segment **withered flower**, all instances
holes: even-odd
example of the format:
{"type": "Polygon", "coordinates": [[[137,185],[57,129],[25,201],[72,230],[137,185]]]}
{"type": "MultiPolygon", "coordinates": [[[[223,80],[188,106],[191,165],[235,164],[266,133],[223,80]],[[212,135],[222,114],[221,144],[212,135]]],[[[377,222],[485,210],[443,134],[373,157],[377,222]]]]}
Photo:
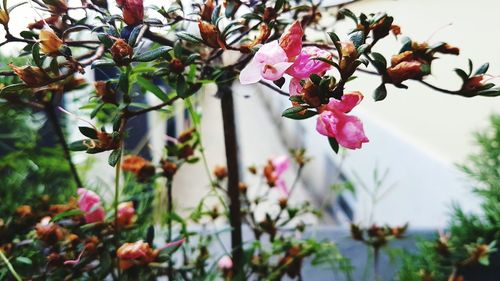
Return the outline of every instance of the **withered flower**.
{"type": "Polygon", "coordinates": [[[0,24],[5,25],[3,26],[7,26],[9,22],[9,17],[8,13],[4,10],[0,10],[0,24]]]}
{"type": "Polygon", "coordinates": [[[215,177],[219,180],[222,180],[227,177],[228,172],[226,167],[222,165],[216,165],[213,170],[213,173],[215,177]]]}
{"type": "Polygon", "coordinates": [[[185,130],[178,135],[177,139],[180,143],[184,143],[192,139],[193,135],[194,131],[195,133],[195,128],[192,128],[185,130]]]}
{"type": "Polygon", "coordinates": [[[241,46],[240,50],[244,52],[250,52],[250,49],[261,43],[265,42],[269,37],[270,35],[270,31],[271,31],[268,25],[264,23],[263,23],[259,25],[259,33],[255,38],[255,39],[248,43],[241,46]]]}
{"type": "Polygon", "coordinates": [[[216,26],[208,22],[204,21],[199,21],[198,23],[199,31],[204,43],[210,47],[215,48],[225,48],[225,43],[222,39],[220,35],[220,32],[216,26]]]}
{"type": "Polygon", "coordinates": [[[53,15],[51,16],[46,18],[42,20],[39,20],[33,23],[29,23],[27,27],[29,29],[43,29],[46,24],[51,25],[53,25],[59,22],[60,18],[61,17],[57,15],[53,15]]]}
{"type": "Polygon", "coordinates": [[[11,63],[9,66],[20,79],[28,86],[33,88],[45,85],[50,78],[48,76],[43,70],[38,67],[28,66],[21,67],[17,67],[11,63]]]}
{"type": "Polygon", "coordinates": [[[105,81],[96,81],[95,80],[94,85],[96,91],[96,95],[101,98],[101,99],[104,103],[108,103],[117,104],[117,99],[116,92],[112,88],[108,87],[108,83],[105,81]]]}
{"type": "Polygon", "coordinates": [[[16,215],[22,218],[30,216],[33,214],[32,211],[32,207],[28,205],[22,205],[16,208],[16,215]]]}
{"type": "Polygon", "coordinates": [[[130,172],[136,175],[138,181],[144,181],[152,177],[155,173],[155,167],[147,160],[140,156],[134,155],[128,155],[123,158],[122,169],[126,171],[130,172]]]}
{"type": "Polygon", "coordinates": [[[39,37],[40,41],[40,49],[44,54],[51,55],[55,55],[59,54],[59,48],[63,45],[63,41],[58,37],[52,29],[48,28],[45,28],[40,31],[39,37]]]}
{"type": "Polygon", "coordinates": [[[201,9],[200,15],[201,19],[208,22],[211,21],[211,18],[215,7],[214,2],[213,0],[206,0],[201,9]]]}
{"type": "Polygon", "coordinates": [[[39,239],[49,244],[53,244],[61,240],[64,236],[63,230],[60,227],[60,226],[50,221],[52,219],[49,217],[44,217],[40,222],[36,224],[35,229],[36,229],[36,233],[39,239]]]}
{"type": "Polygon", "coordinates": [[[133,49],[125,40],[121,39],[116,39],[114,43],[110,49],[113,59],[119,66],[126,65],[129,61],[133,54],[133,49]]]}
{"type": "Polygon", "coordinates": [[[176,173],[178,168],[176,163],[173,162],[165,159],[161,159],[163,160],[160,160],[160,164],[161,164],[164,176],[170,179],[172,179],[175,174],[176,173]]]}
{"type": "Polygon", "coordinates": [[[136,213],[133,202],[131,201],[127,201],[129,202],[123,202],[118,205],[118,218],[117,216],[118,225],[124,227],[133,224],[136,218],[136,213]]]}
{"type": "Polygon", "coordinates": [[[126,243],[121,246],[117,251],[117,256],[119,259],[119,267],[124,270],[137,265],[146,265],[154,261],[159,254],[159,250],[153,250],[148,243],[141,240],[133,243],[126,243]]]}
{"type": "Polygon", "coordinates": [[[416,80],[420,79],[428,73],[422,71],[423,64],[421,62],[414,60],[410,61],[404,61],[387,69],[387,73],[389,77],[391,82],[395,84],[399,84],[406,80],[411,79],[416,79],[416,80]]]}
{"type": "Polygon", "coordinates": [[[51,13],[55,15],[59,15],[65,13],[68,9],[66,0],[42,0],[47,6],[51,13]]]}
{"type": "Polygon", "coordinates": [[[318,107],[322,105],[321,91],[319,87],[314,84],[309,78],[305,83],[301,92],[303,101],[313,107],[318,107]]]}
{"type": "Polygon", "coordinates": [[[245,183],[241,182],[239,182],[238,188],[239,186],[240,193],[245,194],[247,191],[248,187],[245,183]]]}

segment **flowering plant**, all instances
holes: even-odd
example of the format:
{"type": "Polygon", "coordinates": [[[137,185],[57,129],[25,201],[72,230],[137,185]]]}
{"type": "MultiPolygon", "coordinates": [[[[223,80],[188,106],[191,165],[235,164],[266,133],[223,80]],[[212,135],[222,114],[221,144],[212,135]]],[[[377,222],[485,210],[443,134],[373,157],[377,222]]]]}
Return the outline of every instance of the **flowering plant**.
{"type": "MultiPolygon", "coordinates": [[[[115,14],[107,1],[97,0],[71,4],[64,0],[30,0],[29,5],[38,18],[17,35],[11,31],[12,17],[23,3],[11,5],[5,0],[0,8],[0,20],[6,35],[0,46],[16,43],[24,44],[19,54],[30,57],[29,63],[11,63],[0,75],[16,79],[1,87],[0,97],[6,105],[43,111],[53,127],[77,189],[64,203],[19,206],[16,219],[5,227],[10,231],[20,224],[34,231],[27,235],[46,253],[46,257],[36,256],[36,260],[16,259],[14,268],[9,258],[18,255],[19,245],[15,236],[1,244],[0,255],[8,266],[8,278],[22,279],[15,269],[22,262],[34,264],[22,276],[35,279],[110,278],[117,280],[166,275],[170,278],[194,279],[211,277],[215,273],[207,271],[211,240],[219,234],[199,234],[194,244],[186,222],[198,222],[206,216],[214,220],[222,215],[217,209],[205,209],[204,200],[188,219],[184,219],[174,211],[172,197],[173,179],[180,167],[202,160],[207,167],[200,131],[200,114],[196,107],[200,90],[207,84],[215,84],[221,101],[227,164],[217,169],[209,184],[210,194],[219,200],[231,227],[231,247],[223,258],[217,259],[223,278],[242,280],[250,276],[260,279],[278,280],[287,275],[300,278],[302,259],[311,256],[348,268],[331,243],[296,239],[280,232],[287,226],[300,233],[305,226],[293,220],[304,213],[315,213],[309,205],[294,207],[287,202],[296,184],[288,187],[282,175],[288,166],[286,158],[272,158],[259,173],[255,166],[249,172],[262,176],[270,190],[278,189],[281,196],[277,202],[277,214],[266,213],[262,219],[254,217],[254,208],[267,199],[267,193],[250,196],[245,184],[240,181],[232,87],[235,80],[245,85],[258,83],[289,99],[292,105],[281,113],[286,118],[300,120],[315,117],[317,133],[326,137],[335,153],[341,148],[358,149],[368,142],[361,119],[349,113],[363,100],[363,93],[347,89],[357,70],[380,77],[381,84],[374,91],[374,100],[381,101],[388,96],[387,85],[405,89],[411,79],[441,93],[464,97],[500,95],[500,88],[489,82],[488,63],[473,71],[472,61],[468,70],[455,69],[463,83],[454,90],[444,89],[426,82],[425,78],[432,73],[432,62],[442,55],[459,55],[459,49],[446,43],[421,43],[401,35],[401,29],[387,13],[359,14],[338,6],[329,7],[310,1],[245,1],[235,0],[194,2],[192,9],[177,1],[169,6],[145,7],[142,0],[116,0],[121,13],[115,14]],[[134,133],[129,126],[134,119],[153,111],[172,109],[182,99],[194,127],[168,140],[159,163],[154,163],[126,149],[127,138],[134,133]],[[108,153],[108,164],[117,169],[112,203],[106,206],[102,195],[87,188],[72,160],[72,151],[84,151],[88,154],[108,153]],[[150,204],[153,192],[143,192],[140,188],[164,181],[166,188],[165,240],[163,247],[154,247],[155,227],[150,204]],[[91,120],[79,128],[81,139],[68,144],[58,117],[60,111],[77,117],[87,113],[91,120]],[[78,113],[70,113],[61,107],[64,94],[75,89],[84,89],[86,101],[78,113]],[[402,49],[393,53],[389,63],[385,56],[375,51],[378,42],[389,38],[391,33],[402,40],[402,49]],[[352,31],[340,37],[322,22],[322,17],[353,21],[352,31]],[[118,73],[113,78],[96,81],[91,88],[80,75],[91,69],[118,73]],[[242,224],[248,224],[254,235],[250,248],[243,240],[242,224]],[[155,97],[158,103],[152,106],[137,99],[145,95],[155,97]],[[174,254],[180,248],[184,257],[183,263],[175,263],[174,254]],[[270,251],[260,242],[264,234],[273,246],[270,251]],[[120,180],[122,171],[133,179],[122,184],[120,180]],[[182,229],[174,234],[175,224],[182,229]]],[[[292,153],[300,174],[308,158],[301,150],[292,153]]]]}

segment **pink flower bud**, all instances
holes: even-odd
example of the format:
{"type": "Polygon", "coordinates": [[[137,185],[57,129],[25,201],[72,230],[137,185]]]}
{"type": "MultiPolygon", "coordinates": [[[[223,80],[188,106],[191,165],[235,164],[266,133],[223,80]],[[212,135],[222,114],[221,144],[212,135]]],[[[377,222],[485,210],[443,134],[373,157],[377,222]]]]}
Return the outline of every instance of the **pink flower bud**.
{"type": "Polygon", "coordinates": [[[85,220],[87,223],[91,223],[103,221],[105,216],[105,211],[101,204],[101,200],[99,196],[94,192],[90,190],[83,188],[78,188],[77,192],[79,196],[78,202],[77,202],[80,209],[84,214],[85,220]]]}
{"type": "Polygon", "coordinates": [[[123,7],[123,17],[126,24],[131,26],[136,25],[143,21],[144,17],[144,11],[143,0],[121,0],[117,2],[123,7]]]}
{"type": "Polygon", "coordinates": [[[127,202],[123,202],[118,205],[118,224],[122,226],[126,226],[131,225],[134,221],[136,216],[135,209],[133,203],[134,202],[129,201],[127,202]]]}
{"type": "Polygon", "coordinates": [[[224,255],[218,262],[218,268],[222,270],[228,270],[232,269],[233,265],[233,262],[231,258],[227,255],[224,255]]]}

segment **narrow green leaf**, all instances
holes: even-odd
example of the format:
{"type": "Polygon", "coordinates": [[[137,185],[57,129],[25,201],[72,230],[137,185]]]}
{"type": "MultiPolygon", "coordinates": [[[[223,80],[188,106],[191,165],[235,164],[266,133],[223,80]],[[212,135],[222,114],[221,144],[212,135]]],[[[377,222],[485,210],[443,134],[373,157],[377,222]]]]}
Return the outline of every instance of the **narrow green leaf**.
{"type": "Polygon", "coordinates": [[[85,145],[84,142],[89,140],[81,140],[73,142],[68,145],[69,150],[74,151],[84,151],[88,149],[88,146],[85,145]]]}
{"type": "Polygon", "coordinates": [[[111,67],[115,66],[115,63],[113,61],[109,60],[101,59],[103,60],[97,60],[92,63],[91,68],[92,69],[96,68],[97,67],[111,67]]]}
{"type": "Polygon", "coordinates": [[[351,11],[348,9],[344,8],[340,10],[337,12],[344,16],[350,18],[357,24],[359,23],[358,17],[351,11]]]}
{"type": "Polygon", "coordinates": [[[164,101],[168,100],[168,96],[165,92],[152,82],[141,76],[137,76],[137,82],[141,87],[157,96],[160,100],[164,101]]]}
{"type": "Polygon", "coordinates": [[[72,209],[74,210],[69,210],[58,214],[54,216],[51,220],[51,222],[56,222],[62,219],[69,217],[78,216],[83,214],[83,212],[81,210],[77,209],[72,209]]]}
{"type": "Polygon", "coordinates": [[[454,69],[454,70],[457,74],[464,82],[468,80],[469,78],[469,76],[464,70],[460,69],[454,69]]]}
{"type": "Polygon", "coordinates": [[[27,257],[19,256],[20,257],[16,257],[16,262],[30,265],[32,264],[32,260],[31,259],[27,257]]]}
{"type": "Polygon", "coordinates": [[[339,145],[338,141],[334,138],[329,137],[328,140],[330,145],[332,149],[335,153],[338,153],[339,149],[339,145]]]}
{"type": "Polygon", "coordinates": [[[189,42],[196,43],[203,43],[203,40],[187,32],[177,32],[176,35],[178,38],[189,42]]]}
{"type": "Polygon", "coordinates": [[[0,90],[0,96],[3,94],[13,92],[15,92],[26,89],[29,87],[25,84],[23,83],[19,83],[17,84],[12,84],[5,87],[0,90]]]}
{"type": "Polygon", "coordinates": [[[41,67],[39,68],[43,67],[42,64],[40,53],[40,45],[39,43],[35,43],[32,48],[32,54],[33,60],[36,66],[41,67]]]}
{"type": "Polygon", "coordinates": [[[121,157],[121,149],[120,148],[113,150],[110,154],[108,160],[109,165],[113,167],[118,163],[121,157]]]}
{"type": "Polygon", "coordinates": [[[80,132],[85,136],[91,139],[97,139],[97,133],[95,129],[90,127],[81,126],[79,127],[78,127],[80,132]]]}
{"type": "Polygon", "coordinates": [[[165,55],[173,48],[167,46],[163,46],[156,49],[148,51],[145,52],[136,56],[134,56],[133,60],[139,62],[147,62],[152,61],[165,55]]]}
{"type": "Polygon", "coordinates": [[[380,101],[385,99],[387,95],[387,91],[384,83],[383,83],[377,87],[374,92],[374,100],[376,101],[380,101]]]}
{"type": "Polygon", "coordinates": [[[178,96],[184,99],[184,98],[188,97],[187,92],[186,94],[186,89],[187,87],[186,82],[184,76],[180,75],[177,80],[176,87],[176,91],[178,96]]]}
{"type": "Polygon", "coordinates": [[[486,73],[489,68],[489,63],[485,63],[479,67],[475,73],[475,75],[481,75],[486,73]]]}
{"type": "Polygon", "coordinates": [[[134,28],[130,34],[128,41],[128,44],[132,47],[134,47],[137,42],[138,36],[143,26],[143,25],[140,24],[135,27],[134,28]]]}

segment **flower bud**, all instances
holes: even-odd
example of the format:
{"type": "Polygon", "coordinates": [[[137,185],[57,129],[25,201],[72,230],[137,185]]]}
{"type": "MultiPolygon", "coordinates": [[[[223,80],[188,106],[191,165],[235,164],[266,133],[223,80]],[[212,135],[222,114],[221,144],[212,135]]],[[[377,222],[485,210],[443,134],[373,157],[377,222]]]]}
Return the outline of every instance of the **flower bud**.
{"type": "Polygon", "coordinates": [[[164,176],[170,179],[172,179],[175,174],[176,173],[178,168],[176,163],[172,162],[168,160],[161,160],[160,163],[162,166],[164,176]]]}
{"type": "Polygon", "coordinates": [[[56,224],[50,221],[52,217],[44,217],[35,227],[36,233],[38,238],[43,241],[49,244],[53,244],[59,241],[63,238],[64,234],[61,228],[56,224]]]}
{"type": "Polygon", "coordinates": [[[119,227],[120,226],[128,226],[132,224],[135,220],[136,218],[136,214],[134,206],[132,201],[127,201],[129,202],[123,202],[118,205],[118,214],[117,219],[119,227]]]}
{"type": "Polygon", "coordinates": [[[129,45],[128,45],[126,41],[122,39],[117,39],[114,43],[110,49],[113,59],[117,64],[117,65],[121,66],[125,65],[129,62],[128,59],[132,58],[133,52],[133,48],[129,45]]]}
{"type": "Polygon", "coordinates": [[[8,13],[4,10],[0,10],[0,24],[5,25],[3,26],[7,26],[9,22],[9,17],[8,13]]]}
{"type": "Polygon", "coordinates": [[[404,61],[394,66],[387,69],[387,73],[390,79],[390,83],[399,84],[404,81],[410,79],[421,79],[426,73],[423,72],[422,69],[423,64],[418,61],[415,60],[411,61],[404,61]]]}
{"type": "Polygon", "coordinates": [[[48,55],[57,55],[59,52],[59,48],[63,45],[63,41],[58,37],[52,29],[47,28],[40,30],[40,36],[39,34],[40,42],[40,50],[44,53],[48,55]]]}
{"type": "Polygon", "coordinates": [[[185,130],[181,132],[177,138],[177,139],[180,143],[184,143],[192,139],[193,134],[195,130],[195,128],[191,128],[186,130],[185,130]]]}
{"type": "Polygon", "coordinates": [[[202,7],[200,15],[201,19],[208,22],[212,20],[211,19],[214,9],[215,5],[213,0],[207,0],[202,7]]]}
{"type": "Polygon", "coordinates": [[[170,69],[172,72],[180,74],[181,73],[184,71],[185,67],[182,62],[182,61],[176,58],[174,58],[170,63],[170,69]]]}
{"type": "Polygon", "coordinates": [[[105,211],[102,206],[100,197],[94,192],[90,190],[83,188],[78,188],[77,192],[79,196],[78,202],[77,202],[80,209],[84,214],[84,216],[86,223],[91,223],[100,222],[104,221],[105,215],[105,211]]]}
{"type": "Polygon", "coordinates": [[[229,270],[233,268],[233,262],[231,258],[227,255],[224,255],[218,262],[218,268],[222,270],[229,270]]]}
{"type": "Polygon", "coordinates": [[[133,155],[128,155],[123,158],[122,169],[125,171],[130,172],[136,175],[138,181],[144,181],[148,179],[154,175],[155,169],[153,165],[148,161],[141,156],[133,155]]]}
{"type": "Polygon", "coordinates": [[[221,165],[216,165],[213,170],[213,173],[215,177],[219,180],[222,180],[227,177],[227,168],[225,166],[221,165]]]}
{"type": "Polygon", "coordinates": [[[47,6],[52,14],[59,15],[65,13],[68,9],[66,0],[42,0],[47,6]]]}
{"type": "Polygon", "coordinates": [[[214,25],[208,22],[204,21],[199,21],[198,24],[200,34],[205,44],[213,48],[223,48],[225,47],[225,43],[220,37],[220,33],[217,27],[214,25]]]}
{"type": "Polygon", "coordinates": [[[126,24],[132,26],[136,25],[143,21],[144,17],[144,9],[143,0],[121,0],[116,3],[122,4],[123,10],[123,18],[126,24]]]}
{"type": "Polygon", "coordinates": [[[37,87],[45,85],[49,79],[49,78],[45,72],[41,69],[37,67],[27,66],[21,67],[17,67],[12,64],[9,64],[9,66],[14,72],[24,83],[30,87],[37,87]]]}
{"type": "Polygon", "coordinates": [[[32,214],[32,210],[31,206],[27,205],[23,205],[16,208],[16,215],[22,218],[25,217],[31,216],[32,214]]]}
{"type": "Polygon", "coordinates": [[[117,104],[117,100],[116,93],[115,91],[108,87],[108,85],[106,81],[95,81],[94,84],[97,96],[99,96],[104,103],[108,103],[117,104]]]}

